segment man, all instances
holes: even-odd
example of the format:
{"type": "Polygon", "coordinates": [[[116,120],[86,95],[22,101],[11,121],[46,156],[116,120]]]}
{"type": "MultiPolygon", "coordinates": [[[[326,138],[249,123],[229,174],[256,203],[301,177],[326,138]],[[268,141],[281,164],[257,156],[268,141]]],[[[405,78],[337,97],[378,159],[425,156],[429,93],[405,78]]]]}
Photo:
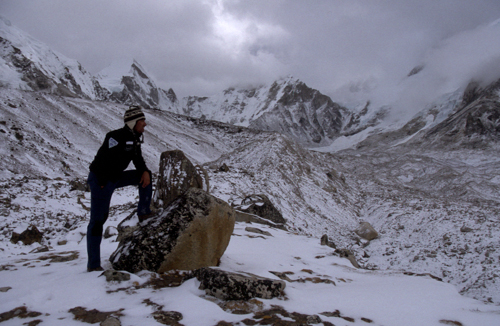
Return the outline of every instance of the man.
{"type": "Polygon", "coordinates": [[[102,271],[100,260],[100,245],[102,238],[103,226],[108,217],[110,202],[113,193],[116,188],[127,186],[139,186],[139,200],[137,212],[140,222],[151,215],[150,206],[152,194],[151,173],[147,167],[142,156],[141,145],[143,141],[143,134],[146,123],[144,114],[139,106],[131,106],[124,114],[125,127],[112,131],[107,134],[103,143],[90,166],[90,172],[88,178],[88,182],[91,192],[91,207],[90,220],[87,230],[87,246],[88,258],[87,271],[102,271]],[[132,160],[136,170],[125,170],[132,160]]]}

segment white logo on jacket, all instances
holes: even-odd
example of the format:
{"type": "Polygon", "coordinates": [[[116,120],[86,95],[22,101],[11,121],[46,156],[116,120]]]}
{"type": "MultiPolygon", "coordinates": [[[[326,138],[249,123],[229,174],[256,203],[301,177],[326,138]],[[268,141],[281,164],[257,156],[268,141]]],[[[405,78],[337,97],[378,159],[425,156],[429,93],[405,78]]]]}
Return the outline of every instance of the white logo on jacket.
{"type": "Polygon", "coordinates": [[[109,148],[112,148],[118,145],[119,144],[118,141],[114,140],[116,139],[110,138],[109,141],[109,148]]]}

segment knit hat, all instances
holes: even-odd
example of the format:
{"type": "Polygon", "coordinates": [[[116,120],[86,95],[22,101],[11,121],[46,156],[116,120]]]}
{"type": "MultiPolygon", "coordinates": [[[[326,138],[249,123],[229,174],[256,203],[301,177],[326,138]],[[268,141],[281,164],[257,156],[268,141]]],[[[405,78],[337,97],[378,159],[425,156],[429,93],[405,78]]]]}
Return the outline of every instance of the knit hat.
{"type": "Polygon", "coordinates": [[[124,115],[124,121],[127,126],[131,129],[134,129],[136,122],[142,119],[145,119],[145,116],[140,106],[130,106],[127,110],[124,115]]]}

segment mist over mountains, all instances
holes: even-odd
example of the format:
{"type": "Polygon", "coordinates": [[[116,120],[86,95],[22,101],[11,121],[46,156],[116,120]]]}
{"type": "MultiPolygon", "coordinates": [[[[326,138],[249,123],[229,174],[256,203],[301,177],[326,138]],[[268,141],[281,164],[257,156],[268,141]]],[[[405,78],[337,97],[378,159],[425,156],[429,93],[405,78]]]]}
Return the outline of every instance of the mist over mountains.
{"type": "MultiPolygon", "coordinates": [[[[76,60],[69,59],[11,25],[6,19],[0,19],[0,134],[1,148],[0,179],[18,181],[24,177],[42,179],[84,179],[88,171],[88,166],[107,132],[123,125],[123,113],[129,104],[139,104],[145,108],[148,123],[143,150],[148,166],[157,173],[160,153],[167,150],[180,149],[194,162],[203,166],[210,174],[211,194],[237,205],[249,194],[266,194],[284,216],[290,231],[319,238],[325,233],[340,247],[351,249],[362,268],[385,269],[416,273],[429,273],[454,285],[465,295],[496,304],[500,303],[500,199],[500,157],[498,153],[500,136],[500,75],[485,81],[477,80],[440,94],[408,118],[394,124],[394,107],[375,101],[360,101],[358,105],[341,104],[293,77],[284,77],[269,85],[226,89],[210,97],[189,96],[180,100],[172,89],[163,91],[140,63],[132,59],[111,66],[95,76],[90,75],[76,60]],[[380,232],[380,238],[368,242],[360,239],[353,231],[361,221],[368,221],[380,232]],[[225,164],[230,170],[222,174],[218,168],[225,164]]],[[[401,87],[422,84],[432,72],[429,65],[415,66],[401,87]]],[[[16,225],[3,223],[5,238],[16,225]]],[[[4,203],[10,202],[9,195],[3,195],[4,203]]],[[[5,216],[15,217],[16,211],[5,216]]]]}

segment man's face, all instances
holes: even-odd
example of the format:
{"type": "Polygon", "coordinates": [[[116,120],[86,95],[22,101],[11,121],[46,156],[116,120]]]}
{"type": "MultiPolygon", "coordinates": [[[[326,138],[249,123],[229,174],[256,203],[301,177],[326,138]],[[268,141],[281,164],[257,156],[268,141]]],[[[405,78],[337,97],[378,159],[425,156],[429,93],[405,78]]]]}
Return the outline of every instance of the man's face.
{"type": "Polygon", "coordinates": [[[147,125],[145,121],[145,119],[140,119],[142,120],[138,120],[135,125],[134,130],[137,133],[143,133],[144,131],[145,126],[147,125]]]}

